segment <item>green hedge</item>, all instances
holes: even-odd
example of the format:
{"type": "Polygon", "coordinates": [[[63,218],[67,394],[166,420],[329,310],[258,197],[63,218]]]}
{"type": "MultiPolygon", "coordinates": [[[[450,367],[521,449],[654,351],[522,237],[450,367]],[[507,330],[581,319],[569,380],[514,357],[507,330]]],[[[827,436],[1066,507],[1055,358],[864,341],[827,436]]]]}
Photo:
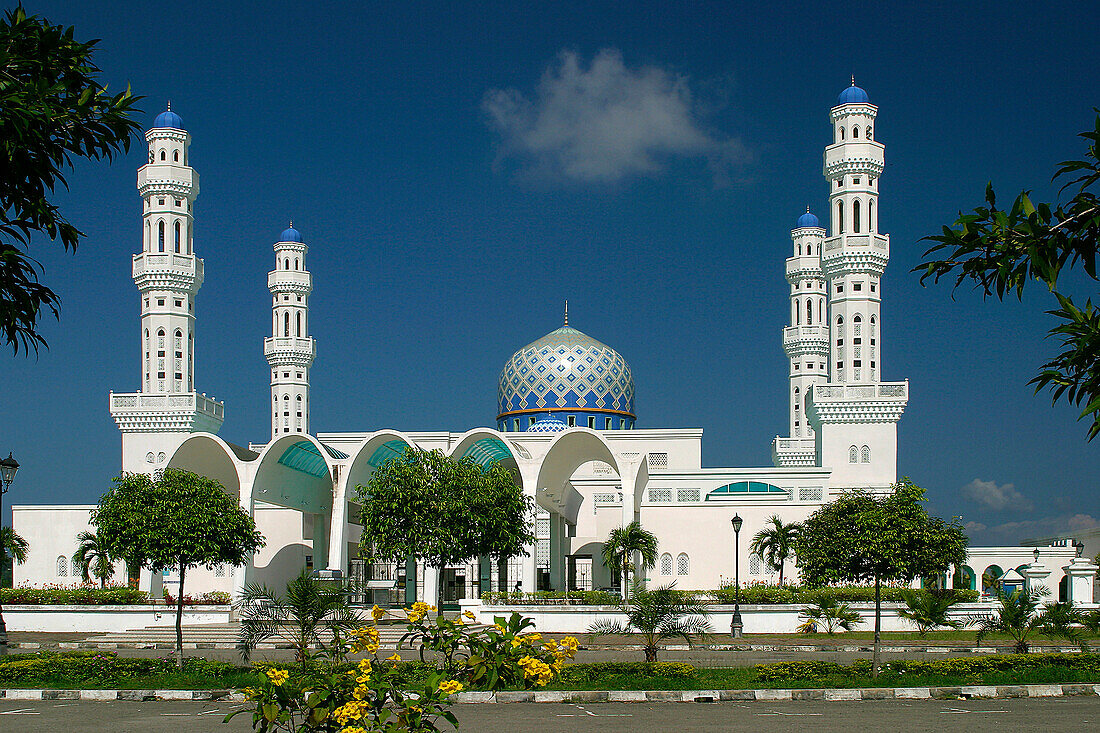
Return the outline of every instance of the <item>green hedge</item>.
{"type": "MultiPolygon", "coordinates": [[[[1100,654],[1091,653],[1022,654],[988,655],[929,660],[895,660],[881,664],[882,672],[900,675],[918,675],[971,678],[995,672],[1019,672],[1027,670],[1062,668],[1100,675],[1100,654]]],[[[793,661],[753,666],[758,681],[775,683],[795,680],[820,681],[828,677],[861,678],[871,675],[871,661],[859,659],[850,666],[824,661],[793,661]]]]}
{"type": "Polygon", "coordinates": [[[486,592],[481,595],[481,600],[487,604],[496,605],[551,605],[567,600],[574,602],[580,605],[617,605],[621,597],[616,593],[604,591],[573,591],[568,593],[553,591],[538,591],[533,593],[497,592],[486,592]]]}
{"type": "MultiPolygon", "coordinates": [[[[811,588],[804,586],[776,586],[758,585],[741,588],[740,599],[741,604],[799,604],[812,603],[820,593],[827,592],[841,602],[874,602],[874,587],[856,586],[843,586],[823,588],[811,588]]],[[[948,589],[949,590],[926,591],[952,597],[962,602],[972,602],[978,600],[979,592],[966,589],[948,589]]],[[[880,590],[883,602],[904,602],[904,593],[913,590],[908,588],[884,587],[880,590]]],[[[733,603],[735,598],[735,588],[725,587],[711,593],[722,603],[733,603]]]]}
{"type": "Polygon", "coordinates": [[[669,679],[692,679],[697,671],[692,664],[672,662],[603,662],[593,663],[569,664],[562,669],[561,678],[562,683],[590,683],[616,677],[649,677],[669,679]]]}
{"type": "Polygon", "coordinates": [[[37,588],[21,587],[0,589],[0,601],[5,604],[20,605],[135,605],[149,602],[147,594],[143,591],[125,587],[113,587],[101,588],[88,586],[60,587],[37,588]]]}
{"type": "MultiPolygon", "coordinates": [[[[66,653],[44,652],[33,654],[10,655],[0,659],[0,686],[31,687],[59,680],[78,686],[84,684],[120,684],[137,678],[178,673],[174,658],[137,658],[119,657],[113,652],[87,650],[66,653]]],[[[233,664],[200,658],[185,658],[183,674],[199,675],[216,678],[242,672],[241,668],[233,664]]]]}

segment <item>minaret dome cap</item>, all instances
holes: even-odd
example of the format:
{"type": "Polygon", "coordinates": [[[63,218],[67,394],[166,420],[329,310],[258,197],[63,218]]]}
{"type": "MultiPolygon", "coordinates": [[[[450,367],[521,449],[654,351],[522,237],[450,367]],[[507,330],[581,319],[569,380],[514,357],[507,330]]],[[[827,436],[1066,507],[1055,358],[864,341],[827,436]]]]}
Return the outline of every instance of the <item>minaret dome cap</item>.
{"type": "Polygon", "coordinates": [[[166,110],[155,117],[153,124],[153,128],[168,128],[184,130],[182,119],[179,115],[171,110],[171,103],[169,102],[166,110]]]}
{"type": "Polygon", "coordinates": [[[807,212],[801,215],[798,219],[795,228],[807,228],[809,227],[820,228],[820,222],[817,216],[807,210],[807,212]]]}
{"type": "Polygon", "coordinates": [[[291,226],[281,232],[278,242],[287,242],[302,243],[303,241],[302,236],[298,230],[291,226]]]}
{"type": "Polygon", "coordinates": [[[852,85],[842,91],[838,96],[836,106],[848,104],[869,104],[870,100],[868,94],[861,88],[855,85],[853,80],[852,85]]]}

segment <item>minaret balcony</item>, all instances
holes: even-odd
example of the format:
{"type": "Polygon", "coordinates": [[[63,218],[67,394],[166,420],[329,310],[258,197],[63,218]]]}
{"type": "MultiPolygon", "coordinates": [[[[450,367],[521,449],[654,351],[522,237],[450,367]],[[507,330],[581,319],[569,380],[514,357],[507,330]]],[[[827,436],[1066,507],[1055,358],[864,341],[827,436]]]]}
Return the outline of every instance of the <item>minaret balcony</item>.
{"type": "Polygon", "coordinates": [[[826,240],[823,250],[827,259],[830,253],[842,248],[850,250],[872,250],[889,253],[889,236],[876,233],[867,234],[845,234],[832,237],[826,240]]]}
{"type": "Polygon", "coordinates": [[[814,384],[806,414],[812,425],[823,423],[854,423],[895,422],[900,419],[908,400],[908,382],[847,384],[814,384]]]}
{"type": "Polygon", "coordinates": [[[197,290],[204,278],[204,261],[194,255],[169,253],[142,253],[133,255],[132,275],[140,290],[151,288],[197,290]]]}
{"type": "Polygon", "coordinates": [[[308,271],[298,270],[276,270],[269,272],[268,287],[270,292],[275,293],[309,294],[312,289],[312,276],[308,271]]]}
{"type": "Polygon", "coordinates": [[[884,146],[876,141],[845,141],[830,145],[825,148],[823,171],[824,176],[831,181],[845,174],[864,173],[878,177],[884,166],[884,146]]]}
{"type": "Polygon", "coordinates": [[[158,163],[145,165],[138,170],[137,179],[137,187],[141,196],[158,193],[171,194],[182,196],[197,196],[199,188],[199,176],[191,167],[174,164],[158,163]]]}
{"type": "Polygon", "coordinates": [[[269,360],[273,359],[287,358],[292,360],[313,359],[315,354],[315,340],[311,337],[267,337],[264,342],[264,354],[269,360]]]}
{"type": "Polygon", "coordinates": [[[151,432],[166,431],[195,432],[199,431],[216,432],[224,421],[224,403],[196,392],[172,393],[110,393],[110,412],[122,432],[151,432]]]}
{"type": "Polygon", "coordinates": [[[807,279],[821,279],[823,275],[821,264],[820,256],[816,255],[805,255],[788,258],[786,261],[785,275],[788,282],[793,283],[798,280],[807,279]]]}

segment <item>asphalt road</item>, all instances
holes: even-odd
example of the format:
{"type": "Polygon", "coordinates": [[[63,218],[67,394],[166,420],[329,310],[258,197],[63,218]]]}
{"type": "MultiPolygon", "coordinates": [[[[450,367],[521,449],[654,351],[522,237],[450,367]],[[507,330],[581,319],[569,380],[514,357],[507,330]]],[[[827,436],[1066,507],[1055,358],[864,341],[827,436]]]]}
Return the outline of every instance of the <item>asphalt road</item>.
{"type": "MultiPolygon", "coordinates": [[[[455,708],[462,730],[472,733],[514,733],[521,730],[579,733],[622,733],[630,731],[709,731],[743,730],[760,732],[812,730],[816,733],[864,731],[966,731],[970,733],[1100,729],[1100,698],[1058,698],[990,700],[924,701],[693,703],[649,703],[460,705],[455,708]]],[[[178,702],[33,702],[0,700],[0,733],[58,733],[164,731],[175,733],[212,732],[238,733],[251,730],[251,715],[245,712],[226,725],[221,722],[225,714],[240,706],[227,704],[178,702]]]]}

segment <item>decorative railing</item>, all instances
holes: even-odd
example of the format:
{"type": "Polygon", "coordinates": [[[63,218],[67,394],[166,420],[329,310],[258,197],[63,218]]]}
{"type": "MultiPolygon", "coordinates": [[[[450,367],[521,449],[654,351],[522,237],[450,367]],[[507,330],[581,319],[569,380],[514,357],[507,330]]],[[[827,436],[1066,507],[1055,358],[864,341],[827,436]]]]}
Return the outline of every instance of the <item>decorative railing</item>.
{"type": "Polygon", "coordinates": [[[186,409],[220,418],[224,418],[224,404],[199,393],[192,392],[175,394],[147,394],[141,393],[111,394],[111,411],[130,410],[137,412],[186,409]]]}

